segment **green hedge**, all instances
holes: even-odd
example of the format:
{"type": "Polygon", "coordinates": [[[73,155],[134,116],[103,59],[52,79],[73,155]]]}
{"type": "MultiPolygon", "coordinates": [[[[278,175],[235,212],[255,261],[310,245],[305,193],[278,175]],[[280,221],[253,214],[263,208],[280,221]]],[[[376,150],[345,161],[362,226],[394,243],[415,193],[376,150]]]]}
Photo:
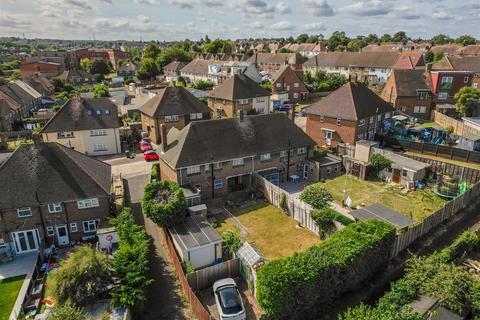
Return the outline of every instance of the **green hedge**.
{"type": "Polygon", "coordinates": [[[169,226],[182,219],[185,215],[185,211],[187,207],[187,202],[181,188],[176,182],[168,181],[158,181],[150,183],[146,186],[142,202],[142,208],[145,215],[159,225],[169,226]]]}
{"type": "Polygon", "coordinates": [[[159,163],[155,163],[152,165],[151,172],[151,180],[157,179],[155,180],[158,181],[160,180],[160,167],[159,163]]]}
{"type": "Polygon", "coordinates": [[[366,221],[352,224],[337,232],[327,240],[301,253],[297,253],[292,256],[272,261],[260,267],[257,276],[257,299],[266,314],[271,317],[289,317],[306,313],[313,315],[317,312],[327,310],[335,304],[335,300],[348,291],[359,289],[359,285],[365,280],[369,278],[383,265],[388,261],[395,234],[395,228],[389,224],[379,221],[366,221]]]}

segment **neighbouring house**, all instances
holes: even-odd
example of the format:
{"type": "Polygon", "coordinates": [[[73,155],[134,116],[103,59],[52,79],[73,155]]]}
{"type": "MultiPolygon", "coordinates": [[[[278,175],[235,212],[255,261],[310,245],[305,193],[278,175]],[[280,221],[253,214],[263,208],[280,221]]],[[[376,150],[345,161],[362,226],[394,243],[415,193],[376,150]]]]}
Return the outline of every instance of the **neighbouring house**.
{"type": "Polygon", "coordinates": [[[10,191],[0,193],[0,214],[2,222],[0,226],[0,246],[3,250],[18,254],[40,250],[45,245],[54,244],[58,246],[65,246],[71,243],[95,238],[96,230],[107,222],[110,211],[111,191],[111,169],[110,165],[88,157],[76,151],[56,143],[43,143],[38,141],[33,144],[22,144],[0,167],[0,181],[2,181],[2,189],[10,191]]]}
{"type": "Polygon", "coordinates": [[[286,181],[287,176],[303,171],[303,166],[313,154],[314,141],[308,136],[285,115],[280,113],[276,114],[245,116],[216,120],[192,122],[181,130],[171,129],[162,140],[160,159],[161,179],[174,181],[183,186],[193,186],[199,191],[202,199],[224,196],[237,191],[247,190],[252,187],[252,174],[258,173],[264,176],[270,181],[277,184],[281,181],[286,181]]]}
{"type": "Polygon", "coordinates": [[[161,143],[162,134],[161,131],[162,124],[167,131],[174,127],[179,130],[184,129],[191,121],[210,119],[210,109],[202,102],[196,98],[187,90],[184,87],[174,86],[172,87],[166,87],[162,89],[154,96],[144,103],[139,109],[141,115],[142,131],[147,132],[152,142],[157,144],[161,143]]]}
{"type": "Polygon", "coordinates": [[[180,222],[168,228],[168,230],[172,237],[173,243],[182,261],[186,262],[190,262],[193,268],[197,269],[209,266],[214,264],[222,259],[222,245],[223,239],[214,228],[210,225],[206,219],[200,215],[192,215],[185,218],[180,222]]]}
{"type": "Polygon", "coordinates": [[[469,127],[476,130],[476,131],[480,133],[480,117],[462,117],[463,122],[465,126],[469,127]]]}
{"type": "Polygon", "coordinates": [[[441,45],[433,46],[431,50],[433,52],[441,52],[446,56],[455,56],[453,55],[460,56],[476,56],[480,55],[480,46],[479,44],[464,46],[460,44],[448,44],[444,45],[441,45]]]}
{"type": "Polygon", "coordinates": [[[5,133],[0,132],[0,150],[4,150],[8,149],[8,143],[7,145],[8,137],[5,133]]]}
{"type": "Polygon", "coordinates": [[[396,62],[393,64],[392,69],[401,70],[408,70],[425,69],[425,63],[424,58],[422,53],[418,51],[409,51],[405,52],[401,52],[396,62]]]}
{"type": "Polygon", "coordinates": [[[257,69],[262,71],[272,76],[284,65],[288,64],[295,70],[302,70],[302,65],[306,59],[298,53],[256,53],[247,60],[248,61],[254,63],[257,69]]]}
{"type": "Polygon", "coordinates": [[[392,104],[395,109],[407,115],[425,120],[431,119],[431,111],[434,107],[434,96],[431,89],[429,75],[422,70],[393,70],[380,96],[386,101],[392,104]]]}
{"type": "Polygon", "coordinates": [[[277,100],[282,102],[289,101],[295,103],[307,100],[309,92],[306,86],[303,81],[303,71],[294,71],[290,65],[283,65],[280,69],[274,76],[272,82],[272,100],[277,100]]]}
{"type": "Polygon", "coordinates": [[[348,79],[352,78],[358,81],[367,81],[371,84],[382,84],[386,82],[392,69],[401,54],[393,52],[382,53],[376,52],[328,52],[326,53],[321,53],[308,59],[303,65],[303,70],[314,74],[318,71],[323,71],[345,77],[348,79]]]}
{"type": "Polygon", "coordinates": [[[219,61],[213,60],[199,59],[195,59],[190,62],[180,69],[180,76],[190,83],[194,83],[201,80],[204,81],[211,81],[215,83],[216,79],[216,75],[209,74],[209,65],[212,64],[219,63],[219,61]]]}
{"type": "Polygon", "coordinates": [[[68,52],[64,50],[54,50],[56,51],[48,50],[38,50],[37,52],[37,56],[33,58],[35,58],[45,62],[51,62],[60,64],[61,68],[62,71],[70,67],[70,63],[68,55],[68,52]]]}
{"type": "Polygon", "coordinates": [[[57,77],[65,83],[69,83],[73,85],[77,86],[85,84],[92,84],[96,82],[95,80],[95,76],[83,70],[79,69],[72,69],[64,71],[61,75],[57,77]]]}
{"type": "Polygon", "coordinates": [[[298,53],[307,58],[309,58],[313,56],[322,52],[326,52],[327,48],[323,45],[319,43],[303,43],[299,44],[295,43],[289,43],[280,48],[283,49],[288,50],[292,52],[298,53]]]}
{"type": "Polygon", "coordinates": [[[427,42],[421,42],[417,43],[410,40],[406,42],[387,42],[380,44],[370,44],[360,50],[363,52],[403,52],[418,51],[423,53],[431,48],[431,43],[427,42]]]}
{"type": "Polygon", "coordinates": [[[163,67],[163,72],[165,76],[166,81],[169,82],[176,82],[181,73],[181,69],[186,66],[187,63],[182,61],[173,61],[163,67]]]}
{"type": "Polygon", "coordinates": [[[41,132],[43,141],[48,142],[56,142],[70,148],[90,156],[116,154],[121,153],[121,148],[119,131],[120,123],[116,104],[115,104],[107,98],[72,98],[66,102],[64,106],[47,122],[41,132]]]}
{"type": "Polygon", "coordinates": [[[42,75],[48,78],[54,77],[60,74],[63,70],[61,65],[57,63],[52,62],[36,61],[30,61],[22,60],[19,69],[23,80],[24,79],[28,79],[37,75],[42,75]]]}
{"type": "Polygon", "coordinates": [[[383,120],[391,117],[394,111],[393,107],[360,82],[349,82],[326,97],[303,110],[307,116],[306,133],[320,146],[324,146],[332,148],[336,148],[339,143],[354,145],[356,141],[364,139],[373,140],[376,134],[382,130],[383,120]]]}
{"type": "Polygon", "coordinates": [[[0,92],[0,131],[11,131],[20,130],[22,126],[22,110],[17,108],[19,107],[12,99],[6,99],[2,98],[0,92]]]}
{"type": "Polygon", "coordinates": [[[213,90],[208,93],[208,106],[212,112],[213,118],[217,119],[226,118],[230,118],[238,115],[238,113],[242,111],[246,114],[253,113],[269,113],[270,97],[271,93],[252,80],[248,77],[242,74],[236,74],[227,79],[213,90]]]}
{"type": "Polygon", "coordinates": [[[480,56],[445,56],[439,61],[432,65],[432,70],[441,70],[467,71],[473,73],[471,81],[471,86],[480,89],[480,56]]]}
{"type": "Polygon", "coordinates": [[[41,75],[36,75],[24,81],[26,83],[31,87],[41,94],[42,96],[46,97],[51,95],[55,92],[55,88],[54,86],[48,79],[41,75]]]}
{"type": "Polygon", "coordinates": [[[436,110],[450,116],[456,116],[457,114],[455,103],[456,102],[454,96],[463,86],[471,86],[474,73],[470,71],[442,70],[443,66],[434,66],[430,72],[430,79],[432,91],[436,98],[436,110]]]}
{"type": "Polygon", "coordinates": [[[117,69],[117,72],[118,76],[125,77],[132,77],[136,76],[136,74],[138,67],[136,64],[130,62],[126,62],[128,63],[125,63],[117,69]]]}
{"type": "Polygon", "coordinates": [[[128,54],[124,51],[113,49],[108,49],[86,48],[81,48],[79,49],[75,49],[68,51],[69,60],[70,60],[71,67],[76,68],[80,67],[80,60],[85,58],[90,59],[100,58],[110,62],[113,68],[116,69],[117,63],[118,65],[119,60],[123,60],[127,58],[128,54]]]}

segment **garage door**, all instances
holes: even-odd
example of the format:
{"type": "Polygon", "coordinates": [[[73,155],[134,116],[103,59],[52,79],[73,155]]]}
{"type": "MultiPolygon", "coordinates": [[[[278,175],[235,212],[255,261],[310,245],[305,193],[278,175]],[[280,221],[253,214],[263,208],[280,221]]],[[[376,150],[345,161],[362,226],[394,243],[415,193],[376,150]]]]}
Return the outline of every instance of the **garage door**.
{"type": "Polygon", "coordinates": [[[277,172],[278,173],[273,173],[265,175],[264,178],[268,181],[276,185],[280,184],[279,183],[279,173],[277,172]]]}
{"type": "Polygon", "coordinates": [[[199,268],[207,266],[213,264],[215,260],[215,247],[213,244],[208,246],[195,249],[193,249],[190,253],[190,261],[192,264],[194,268],[199,268]]]}

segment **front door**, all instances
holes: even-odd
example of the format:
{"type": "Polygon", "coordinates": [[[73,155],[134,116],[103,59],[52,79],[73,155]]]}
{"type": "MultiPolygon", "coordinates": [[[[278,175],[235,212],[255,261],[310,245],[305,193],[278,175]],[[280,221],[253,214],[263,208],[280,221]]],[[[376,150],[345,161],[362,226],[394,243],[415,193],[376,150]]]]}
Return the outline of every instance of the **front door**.
{"type": "Polygon", "coordinates": [[[35,229],[32,230],[22,231],[12,233],[15,246],[17,253],[23,253],[38,250],[39,246],[39,240],[38,231],[35,229]]]}
{"type": "Polygon", "coordinates": [[[400,183],[400,170],[396,169],[393,169],[392,180],[395,183],[400,183]]]}
{"type": "Polygon", "coordinates": [[[67,229],[66,225],[58,225],[60,226],[56,226],[56,232],[58,245],[61,246],[68,245],[69,241],[68,232],[67,234],[67,229]]]}

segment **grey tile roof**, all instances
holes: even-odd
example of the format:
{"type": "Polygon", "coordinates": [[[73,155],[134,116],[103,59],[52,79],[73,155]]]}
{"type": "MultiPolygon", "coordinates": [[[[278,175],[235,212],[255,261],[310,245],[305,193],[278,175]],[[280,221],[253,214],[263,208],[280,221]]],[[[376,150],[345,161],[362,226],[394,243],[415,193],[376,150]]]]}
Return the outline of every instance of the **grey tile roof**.
{"type": "Polygon", "coordinates": [[[403,215],[381,204],[375,203],[375,204],[351,211],[351,214],[357,219],[361,221],[366,220],[377,220],[384,221],[390,223],[398,229],[402,229],[411,225],[415,222],[410,218],[403,215]]]}
{"type": "Polygon", "coordinates": [[[139,109],[139,111],[150,117],[155,117],[173,115],[184,115],[192,113],[209,113],[210,109],[202,102],[193,96],[189,91],[182,87],[173,86],[175,87],[167,87],[160,89],[158,93],[143,104],[139,109]]]}
{"type": "Polygon", "coordinates": [[[75,131],[99,129],[103,129],[116,128],[120,127],[118,115],[117,105],[112,102],[109,98],[72,98],[48,121],[42,131],[46,133],[52,132],[75,131]],[[106,114],[105,110],[109,110],[109,114],[106,114]],[[100,116],[97,112],[101,112],[100,116]]]}
{"type": "Polygon", "coordinates": [[[194,248],[210,244],[221,242],[222,238],[214,228],[210,225],[206,219],[195,215],[187,217],[182,221],[169,228],[169,230],[172,236],[180,246],[187,251],[194,248]]]}
{"type": "Polygon", "coordinates": [[[318,66],[323,67],[365,67],[388,68],[392,68],[400,55],[399,53],[391,52],[330,52],[326,53],[320,53],[304,63],[304,66],[310,67],[314,67],[318,66]]]}
{"type": "Polygon", "coordinates": [[[379,114],[395,111],[392,106],[377,95],[362,83],[356,82],[349,82],[344,85],[323,99],[306,108],[303,110],[306,114],[321,115],[326,117],[341,118],[341,119],[355,121],[379,114]]]}
{"type": "Polygon", "coordinates": [[[417,97],[417,90],[426,90],[431,91],[428,78],[425,76],[425,72],[422,70],[393,70],[391,76],[393,76],[395,81],[395,85],[397,93],[397,96],[404,97],[417,97]]]}
{"type": "Polygon", "coordinates": [[[79,78],[83,80],[81,81],[85,81],[85,79],[89,79],[86,81],[92,81],[95,77],[91,74],[83,70],[77,69],[72,69],[70,70],[65,70],[62,74],[58,76],[59,79],[65,82],[70,82],[74,78],[79,78]]]}
{"type": "Polygon", "coordinates": [[[190,62],[180,69],[180,72],[184,73],[202,75],[207,75],[208,73],[208,65],[219,61],[211,60],[199,59],[195,59],[190,62]]]}
{"type": "Polygon", "coordinates": [[[219,85],[213,90],[209,92],[207,96],[215,98],[229,100],[246,99],[250,98],[270,96],[272,93],[263,88],[257,83],[248,77],[243,74],[235,74],[227,79],[219,85]]]}
{"type": "Polygon", "coordinates": [[[269,114],[265,115],[245,116],[243,122],[236,118],[231,118],[216,120],[194,121],[181,130],[170,130],[167,136],[168,147],[165,153],[161,154],[162,159],[174,168],[179,168],[212,162],[212,157],[215,162],[279,151],[287,150],[290,142],[291,148],[314,146],[315,142],[288,118],[283,114],[269,114]]]}
{"type": "Polygon", "coordinates": [[[110,165],[84,155],[78,152],[56,143],[45,143],[39,142],[35,144],[25,144],[20,146],[7,161],[0,166],[0,181],[2,181],[2,190],[8,190],[8,192],[0,192],[0,210],[32,206],[37,205],[36,192],[41,203],[47,203],[82,199],[101,196],[106,196],[110,195],[111,175],[111,169],[110,165]]]}
{"type": "Polygon", "coordinates": [[[406,157],[393,153],[389,153],[384,155],[393,162],[392,167],[398,169],[407,169],[415,171],[418,171],[429,167],[432,165],[422,162],[406,157]]]}
{"type": "Polygon", "coordinates": [[[32,103],[37,97],[32,96],[32,94],[30,93],[19,85],[20,84],[14,83],[10,83],[12,84],[5,85],[0,87],[0,91],[1,91],[15,101],[17,104],[22,105],[27,105],[32,103]]]}
{"type": "Polygon", "coordinates": [[[181,70],[187,63],[182,61],[173,61],[163,67],[163,70],[169,70],[174,71],[176,72],[181,70]]]}

